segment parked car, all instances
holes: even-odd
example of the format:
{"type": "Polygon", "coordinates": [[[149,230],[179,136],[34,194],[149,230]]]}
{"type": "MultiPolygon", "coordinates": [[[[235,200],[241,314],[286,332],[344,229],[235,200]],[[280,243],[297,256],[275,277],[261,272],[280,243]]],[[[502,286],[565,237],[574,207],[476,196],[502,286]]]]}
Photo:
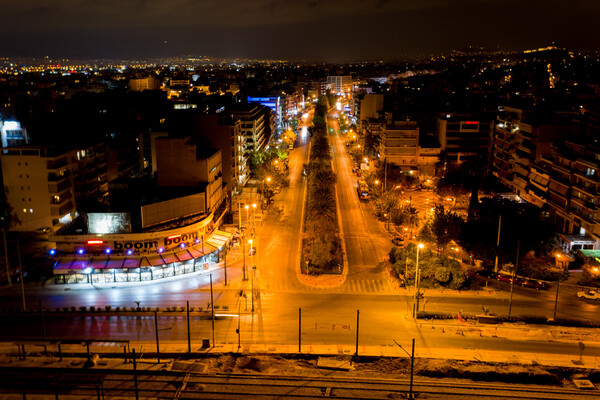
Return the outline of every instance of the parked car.
{"type": "Polygon", "coordinates": [[[600,293],[596,290],[592,290],[590,289],[585,291],[581,291],[577,293],[577,297],[580,298],[592,300],[600,300],[600,293]]]}
{"type": "MultiPolygon", "coordinates": [[[[497,274],[499,275],[496,275],[496,279],[499,281],[510,283],[511,283],[513,278],[512,275],[501,274],[497,274]]],[[[518,283],[518,280],[515,279],[515,283],[518,283]]]]}
{"type": "Polygon", "coordinates": [[[538,290],[542,289],[546,289],[548,287],[547,284],[541,281],[533,279],[523,279],[519,284],[523,287],[530,288],[538,290]]]}
{"type": "Polygon", "coordinates": [[[392,243],[397,246],[403,246],[405,243],[404,238],[400,236],[395,236],[397,237],[392,238],[392,243]]]}

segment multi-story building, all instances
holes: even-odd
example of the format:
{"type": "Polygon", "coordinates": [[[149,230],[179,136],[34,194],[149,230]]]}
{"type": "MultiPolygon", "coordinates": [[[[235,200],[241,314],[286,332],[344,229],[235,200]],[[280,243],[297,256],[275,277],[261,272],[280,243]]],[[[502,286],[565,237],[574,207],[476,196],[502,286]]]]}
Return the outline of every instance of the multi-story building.
{"type": "Polygon", "coordinates": [[[262,106],[254,104],[236,104],[229,109],[235,117],[241,121],[241,127],[240,127],[242,134],[245,138],[245,152],[251,153],[249,152],[258,151],[264,149],[268,143],[269,138],[267,130],[271,122],[265,118],[265,111],[262,106]]]}
{"type": "Polygon", "coordinates": [[[600,249],[600,145],[580,136],[575,136],[565,140],[564,144],[553,146],[550,154],[542,155],[541,160],[533,166],[530,180],[532,184],[536,181],[539,190],[545,194],[544,199],[551,218],[561,233],[561,243],[566,252],[575,248],[584,249],[600,249]]]}
{"type": "Polygon", "coordinates": [[[248,96],[246,101],[250,104],[259,104],[263,106],[268,107],[274,115],[276,128],[281,128],[284,119],[283,116],[284,110],[282,98],[279,96],[257,97],[248,96]]]}
{"type": "Polygon", "coordinates": [[[161,81],[155,77],[149,76],[144,78],[133,78],[129,80],[129,90],[132,91],[157,90],[160,89],[161,81]]]}
{"type": "Polygon", "coordinates": [[[477,115],[469,114],[459,114],[455,113],[449,114],[444,113],[437,116],[436,132],[440,145],[440,149],[444,152],[446,167],[451,168],[468,159],[480,158],[484,157],[488,160],[493,139],[493,129],[494,123],[493,119],[487,119],[477,115]]]}
{"type": "Polygon", "coordinates": [[[548,178],[546,174],[537,172],[531,167],[540,161],[542,156],[550,153],[553,142],[564,137],[575,129],[574,125],[556,120],[546,120],[542,121],[528,118],[523,110],[506,107],[499,113],[494,129],[494,144],[492,158],[492,172],[504,184],[510,188],[523,199],[540,207],[545,203],[545,187],[548,178]]]}
{"type": "Polygon", "coordinates": [[[326,81],[327,85],[331,87],[332,92],[337,95],[348,94],[352,92],[352,77],[349,75],[344,75],[342,76],[327,76],[326,81]]]}
{"type": "Polygon", "coordinates": [[[209,139],[212,146],[219,148],[222,150],[223,180],[228,192],[236,192],[246,183],[249,178],[249,153],[244,151],[246,138],[242,133],[241,127],[242,122],[230,113],[223,112],[218,114],[202,115],[197,115],[198,130],[195,134],[203,136],[209,139]]]}
{"type": "Polygon", "coordinates": [[[390,121],[382,126],[379,154],[381,159],[385,162],[399,166],[402,170],[413,171],[417,171],[417,165],[419,150],[419,129],[416,121],[398,121],[392,122],[390,121]]]}
{"type": "Polygon", "coordinates": [[[86,201],[92,204],[105,202],[105,199],[108,193],[108,186],[107,163],[106,146],[103,142],[97,144],[79,148],[75,150],[76,158],[76,167],[73,171],[73,181],[75,189],[75,198],[78,209],[86,201]]]}
{"type": "Polygon", "coordinates": [[[208,148],[188,137],[184,138],[164,138],[157,138],[157,181],[159,187],[185,187],[196,188],[206,183],[206,210],[212,210],[218,207],[223,200],[223,190],[221,149],[208,148]]]}
{"type": "Polygon", "coordinates": [[[16,231],[34,231],[39,229],[50,228],[54,230],[72,221],[76,216],[75,191],[73,180],[73,171],[77,171],[76,158],[76,151],[71,150],[67,151],[54,148],[32,147],[15,147],[4,149],[0,155],[5,193],[8,202],[13,209],[19,222],[11,228],[16,231]]]}
{"type": "Polygon", "coordinates": [[[160,137],[168,137],[168,132],[152,131],[148,131],[140,134],[136,140],[140,161],[139,159],[140,165],[143,171],[147,171],[153,174],[156,172],[156,139],[160,137]]]}
{"type": "Polygon", "coordinates": [[[358,121],[363,121],[380,118],[384,110],[384,94],[379,94],[359,93],[354,95],[353,107],[354,115],[358,121]]]}
{"type": "Polygon", "coordinates": [[[112,141],[107,147],[106,155],[107,163],[107,179],[110,181],[122,177],[132,177],[140,172],[141,168],[138,150],[134,145],[121,142],[112,141]]]}

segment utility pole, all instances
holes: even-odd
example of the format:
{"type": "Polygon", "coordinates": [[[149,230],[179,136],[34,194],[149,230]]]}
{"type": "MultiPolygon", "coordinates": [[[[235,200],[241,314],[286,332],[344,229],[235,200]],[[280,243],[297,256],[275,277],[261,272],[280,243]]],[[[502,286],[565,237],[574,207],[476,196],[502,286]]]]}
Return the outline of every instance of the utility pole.
{"type": "Polygon", "coordinates": [[[225,279],[224,285],[227,286],[227,262],[226,258],[227,252],[227,248],[226,250],[227,244],[224,248],[223,256],[224,262],[224,281],[225,279]]]}
{"type": "Polygon", "coordinates": [[[497,236],[496,254],[495,259],[494,272],[497,273],[498,271],[498,255],[500,238],[501,228],[501,215],[499,215],[498,229],[497,236]]]}
{"type": "Polygon", "coordinates": [[[412,345],[411,362],[411,369],[410,382],[409,395],[409,399],[414,399],[413,392],[413,387],[414,367],[414,358],[415,344],[415,340],[413,337],[412,341],[412,345]]]}
{"type": "Polygon", "coordinates": [[[10,267],[8,254],[8,250],[6,236],[6,229],[2,229],[4,245],[5,259],[6,268],[7,272],[7,278],[9,286],[13,285],[12,284],[11,279],[10,267]]]}
{"type": "Polygon", "coordinates": [[[19,268],[20,280],[21,291],[22,297],[22,302],[23,310],[26,311],[26,306],[25,295],[23,277],[23,273],[22,269],[23,269],[21,261],[20,251],[19,244],[18,240],[16,241],[17,247],[17,252],[19,268]]]}
{"type": "Polygon", "coordinates": [[[210,274],[210,280],[211,300],[211,305],[212,325],[212,336],[213,348],[215,345],[215,322],[213,293],[212,274],[210,274]]]}
{"type": "Polygon", "coordinates": [[[301,353],[301,308],[299,308],[299,323],[298,340],[298,352],[301,353]]]}
{"type": "Polygon", "coordinates": [[[154,311],[155,333],[156,339],[157,357],[157,363],[160,363],[160,359],[159,342],[158,328],[157,319],[157,313],[158,312],[154,311]]]}
{"type": "Polygon", "coordinates": [[[557,280],[556,292],[554,309],[553,320],[556,320],[557,308],[559,291],[560,277],[557,280]]]}
{"type": "Polygon", "coordinates": [[[255,310],[254,305],[254,288],[253,284],[256,267],[255,265],[253,266],[252,266],[251,285],[252,298],[251,301],[251,310],[253,314],[255,310]]]}
{"type": "Polygon", "coordinates": [[[244,236],[242,231],[242,235],[243,259],[243,279],[244,281],[247,280],[246,275],[246,260],[245,245],[245,241],[244,236]]]}
{"type": "Polygon", "coordinates": [[[359,317],[360,313],[359,309],[357,309],[357,313],[356,332],[356,341],[355,352],[355,356],[358,356],[358,350],[359,332],[359,317]]]}
{"type": "Polygon", "coordinates": [[[135,395],[136,400],[139,400],[138,383],[137,377],[136,358],[135,349],[132,349],[133,370],[134,379],[134,383],[135,395]]]}
{"type": "Polygon", "coordinates": [[[240,294],[238,302],[238,326],[236,332],[237,330],[238,338],[238,351],[241,346],[241,334],[240,330],[241,310],[241,300],[242,296],[241,295],[242,291],[240,291],[240,294]]]}
{"type": "Polygon", "coordinates": [[[187,324],[188,344],[188,353],[191,353],[191,344],[190,325],[190,316],[189,301],[186,301],[187,320],[187,324]]]}
{"type": "Polygon", "coordinates": [[[509,307],[508,314],[510,317],[511,313],[512,307],[512,302],[513,288],[516,277],[516,274],[518,266],[519,258],[520,240],[518,240],[517,245],[516,263],[514,268],[512,277],[511,281],[510,294],[509,307]]]}

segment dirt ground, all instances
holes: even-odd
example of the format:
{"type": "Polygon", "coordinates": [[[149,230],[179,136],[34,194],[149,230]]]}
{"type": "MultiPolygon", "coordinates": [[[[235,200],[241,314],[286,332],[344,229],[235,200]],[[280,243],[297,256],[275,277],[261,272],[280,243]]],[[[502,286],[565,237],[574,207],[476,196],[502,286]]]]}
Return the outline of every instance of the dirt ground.
{"type": "MultiPolygon", "coordinates": [[[[215,357],[207,358],[197,361],[206,365],[205,373],[258,373],[268,375],[329,376],[393,379],[401,379],[410,376],[410,358],[370,357],[351,358],[347,355],[337,359],[350,361],[350,367],[349,371],[326,369],[317,367],[318,358],[314,356],[304,356],[292,355],[288,356],[274,355],[237,356],[225,354],[215,357]]],[[[428,359],[415,359],[414,374],[421,377],[442,378],[469,379],[474,381],[518,383],[544,385],[560,385],[572,375],[576,373],[584,373],[589,375],[592,381],[598,380],[600,376],[600,371],[585,371],[575,368],[552,368],[535,365],[526,365],[495,363],[465,362],[450,360],[428,359]]]]}

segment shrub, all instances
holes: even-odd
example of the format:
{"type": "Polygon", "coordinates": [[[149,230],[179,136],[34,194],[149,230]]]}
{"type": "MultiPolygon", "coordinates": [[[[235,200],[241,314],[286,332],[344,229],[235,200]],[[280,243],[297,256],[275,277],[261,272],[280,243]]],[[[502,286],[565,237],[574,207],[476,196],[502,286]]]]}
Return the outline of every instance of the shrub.
{"type": "Polygon", "coordinates": [[[70,311],[74,311],[72,312],[76,311],[76,307],[74,306],[73,305],[70,309],[72,310],[70,311]]]}
{"type": "Polygon", "coordinates": [[[437,281],[441,284],[445,284],[450,281],[452,277],[452,273],[450,272],[449,268],[444,267],[440,267],[435,270],[434,276],[437,281]]]}
{"type": "Polygon", "coordinates": [[[109,305],[105,306],[105,311],[111,311],[111,307],[112,306],[109,305]]]}
{"type": "Polygon", "coordinates": [[[93,312],[97,309],[96,308],[95,306],[90,306],[90,311],[93,312]]]}

